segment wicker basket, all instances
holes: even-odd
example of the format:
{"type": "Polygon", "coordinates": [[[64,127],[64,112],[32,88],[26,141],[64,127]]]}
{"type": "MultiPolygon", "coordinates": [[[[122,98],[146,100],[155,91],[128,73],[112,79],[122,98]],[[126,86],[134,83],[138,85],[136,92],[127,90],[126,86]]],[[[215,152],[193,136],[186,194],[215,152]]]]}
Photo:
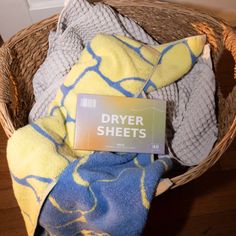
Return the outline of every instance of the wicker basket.
{"type": "MultiPolygon", "coordinates": [[[[27,124],[28,115],[34,101],[34,97],[32,85],[32,77],[46,57],[48,46],[48,35],[51,30],[55,29],[58,16],[53,16],[19,32],[14,36],[0,48],[0,121],[4,129],[7,136],[10,137],[15,130],[27,124]]],[[[236,34],[233,29],[218,19],[205,14],[183,6],[156,1],[140,0],[107,0],[106,3],[112,6],[121,13],[135,20],[151,35],[160,43],[167,42],[202,33],[206,34],[208,41],[211,45],[213,62],[215,71],[219,60],[222,53],[225,49],[229,50],[236,63],[236,34]]],[[[191,168],[183,174],[171,179],[173,183],[172,188],[182,185],[200,176],[216,162],[224,152],[233,139],[236,133],[236,85],[226,99],[221,95],[220,86],[220,79],[217,82],[217,103],[218,119],[220,134],[218,140],[210,154],[204,161],[197,166],[191,168]]],[[[227,78],[230,80],[236,79],[236,66],[234,72],[234,78],[227,78]]]]}

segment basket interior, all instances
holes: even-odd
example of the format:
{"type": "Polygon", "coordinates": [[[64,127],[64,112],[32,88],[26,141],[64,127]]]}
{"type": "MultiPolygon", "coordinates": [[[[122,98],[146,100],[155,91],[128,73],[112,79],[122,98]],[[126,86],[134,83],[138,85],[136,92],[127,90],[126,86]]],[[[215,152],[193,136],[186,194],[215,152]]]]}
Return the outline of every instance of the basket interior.
{"type": "MultiPolygon", "coordinates": [[[[204,13],[194,11],[178,5],[154,1],[140,1],[131,0],[129,1],[107,0],[120,13],[133,19],[147,32],[160,43],[168,42],[194,35],[202,34],[206,34],[208,42],[211,46],[212,56],[217,83],[217,89],[216,100],[219,129],[220,134],[216,143],[212,151],[207,158],[203,162],[196,166],[188,169],[185,173],[179,174],[170,180],[174,183],[173,188],[182,185],[198,177],[211,167],[220,157],[230,143],[233,137],[236,133],[236,121],[235,117],[236,105],[235,101],[236,93],[236,89],[233,70],[235,63],[231,55],[232,52],[226,52],[224,30],[226,25],[219,20],[204,13]],[[223,71],[223,61],[225,64],[225,55],[229,53],[228,62],[232,69],[226,76],[223,71]],[[224,89],[222,96],[221,83],[227,79],[227,89],[224,89]],[[234,89],[230,96],[225,100],[226,95],[234,89]]],[[[53,16],[22,31],[13,36],[5,45],[10,50],[13,61],[9,65],[9,69],[11,74],[10,78],[12,90],[11,102],[7,104],[7,114],[10,114],[11,121],[15,129],[22,127],[28,123],[28,115],[34,102],[34,96],[32,82],[33,76],[43,62],[46,57],[48,48],[48,36],[50,31],[56,28],[58,16],[53,16]]],[[[7,127],[7,131],[11,134],[11,129],[7,127]]]]}

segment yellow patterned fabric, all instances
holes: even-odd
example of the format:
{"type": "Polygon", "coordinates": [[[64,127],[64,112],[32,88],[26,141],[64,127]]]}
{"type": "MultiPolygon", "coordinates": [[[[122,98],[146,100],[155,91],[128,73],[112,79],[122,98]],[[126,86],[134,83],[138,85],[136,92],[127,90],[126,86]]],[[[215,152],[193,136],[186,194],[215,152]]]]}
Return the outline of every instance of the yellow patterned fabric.
{"type": "MultiPolygon", "coordinates": [[[[85,48],[78,63],[72,68],[60,90],[57,94],[55,101],[51,104],[50,111],[50,116],[59,110],[62,112],[66,120],[75,120],[76,110],[77,94],[82,93],[132,97],[140,93],[154,65],[159,64],[151,78],[145,86],[144,92],[150,92],[167,85],[175,81],[180,78],[189,71],[201,53],[205,42],[205,35],[191,37],[171,43],[153,47],[141,43],[123,36],[98,34],[85,48]]],[[[75,123],[71,122],[66,122],[68,133],[66,141],[71,148],[73,145],[74,139],[75,123]]]]}
{"type": "Polygon", "coordinates": [[[153,161],[152,155],[103,153],[76,151],[72,149],[74,140],[76,112],[76,99],[78,93],[88,93],[130,97],[138,95],[144,87],[144,92],[150,92],[175,81],[189,71],[202,51],[205,41],[205,36],[198,36],[159,46],[149,46],[122,36],[99,34],[86,46],[78,63],[74,66],[57,93],[55,100],[51,105],[47,116],[16,131],[8,141],[7,156],[13,183],[14,192],[25,221],[28,235],[34,235],[38,221],[45,231],[56,235],[83,235],[83,232],[92,232],[112,234],[118,229],[113,226],[117,224],[131,230],[123,233],[130,235],[131,231],[138,233],[142,230],[144,220],[157,183],[165,170],[165,165],[170,166],[169,158],[165,160],[166,164],[161,161],[153,161]],[[137,211],[133,211],[125,205],[134,198],[137,205],[137,211]],[[153,75],[149,81],[145,81],[156,63],[159,63],[153,75]],[[133,224],[131,228],[125,226],[133,218],[141,224],[133,224]],[[116,211],[119,206],[120,211],[116,211]]]}

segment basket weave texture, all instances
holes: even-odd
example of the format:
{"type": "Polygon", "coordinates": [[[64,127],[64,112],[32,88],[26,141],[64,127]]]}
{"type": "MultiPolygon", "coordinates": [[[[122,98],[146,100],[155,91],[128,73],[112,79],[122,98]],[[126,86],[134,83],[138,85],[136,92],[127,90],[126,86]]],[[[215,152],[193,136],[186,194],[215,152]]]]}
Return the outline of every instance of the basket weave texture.
{"type": "MultiPolygon", "coordinates": [[[[172,188],[182,185],[200,176],[213,165],[221,156],[233,140],[236,134],[236,85],[225,99],[222,95],[219,76],[217,76],[217,64],[224,50],[228,50],[231,54],[236,65],[236,32],[229,26],[222,21],[205,13],[203,13],[179,5],[148,0],[108,0],[104,2],[110,5],[122,14],[128,16],[136,21],[154,38],[160,43],[168,42],[198,34],[206,34],[212,49],[212,57],[217,80],[217,98],[216,96],[218,121],[220,134],[218,140],[210,154],[203,162],[184,173],[171,179],[173,183],[172,188]]],[[[56,28],[58,16],[56,15],[31,26],[23,30],[16,34],[0,48],[0,121],[8,138],[12,135],[15,130],[27,124],[29,112],[34,102],[34,97],[32,83],[33,76],[46,57],[48,46],[48,36],[50,31],[56,28]]],[[[236,79],[236,66],[235,64],[234,75],[229,80],[236,79]]]]}

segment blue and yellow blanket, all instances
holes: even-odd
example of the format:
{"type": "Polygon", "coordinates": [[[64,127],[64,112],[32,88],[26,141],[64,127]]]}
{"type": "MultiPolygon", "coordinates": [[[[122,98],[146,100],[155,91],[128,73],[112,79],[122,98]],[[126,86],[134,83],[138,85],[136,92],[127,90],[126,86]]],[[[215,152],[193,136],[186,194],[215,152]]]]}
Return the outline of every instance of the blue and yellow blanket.
{"type": "Polygon", "coordinates": [[[74,66],[62,85],[49,109],[48,115],[16,131],[8,141],[7,156],[13,183],[14,192],[26,224],[28,235],[39,235],[45,233],[52,235],[135,235],[141,234],[154,192],[161,177],[172,165],[170,159],[164,156],[155,161],[152,154],[128,153],[90,152],[76,151],[72,149],[74,140],[76,109],[76,99],[78,93],[87,93],[122,96],[136,96],[144,89],[146,93],[167,85],[178,79],[188,72],[196,61],[202,50],[205,43],[205,36],[197,36],[159,46],[149,46],[119,35],[105,35],[99,34],[86,46],[78,63],[74,66]],[[148,82],[146,80],[156,64],[159,64],[148,82]]]}

